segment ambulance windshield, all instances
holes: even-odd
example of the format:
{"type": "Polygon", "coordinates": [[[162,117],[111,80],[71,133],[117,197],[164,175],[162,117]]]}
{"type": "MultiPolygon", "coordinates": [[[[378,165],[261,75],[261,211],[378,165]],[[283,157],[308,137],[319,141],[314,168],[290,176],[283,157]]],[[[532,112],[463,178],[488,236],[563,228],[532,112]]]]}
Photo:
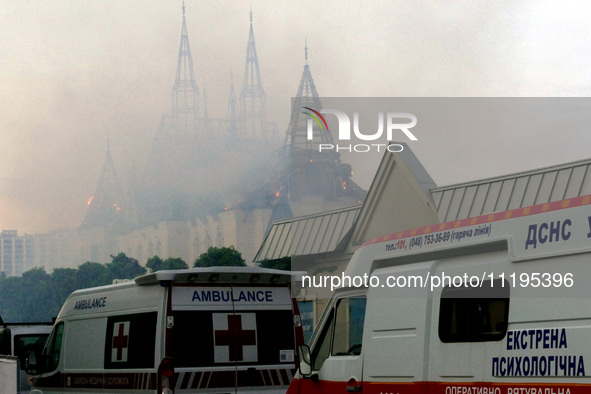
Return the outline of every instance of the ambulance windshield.
{"type": "Polygon", "coordinates": [[[294,362],[294,332],[293,315],[291,310],[247,310],[235,312],[231,311],[177,311],[173,312],[174,320],[174,356],[176,367],[206,367],[230,365],[276,365],[284,363],[294,362]]]}

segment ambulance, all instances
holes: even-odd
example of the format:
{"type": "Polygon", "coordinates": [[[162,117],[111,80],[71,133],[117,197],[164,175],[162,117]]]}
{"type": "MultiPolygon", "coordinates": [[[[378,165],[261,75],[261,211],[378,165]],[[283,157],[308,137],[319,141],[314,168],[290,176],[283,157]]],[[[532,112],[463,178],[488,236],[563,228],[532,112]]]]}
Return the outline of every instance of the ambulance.
{"type": "MultiPolygon", "coordinates": [[[[399,232],[368,241],[356,251],[343,274],[334,279],[340,281],[308,345],[299,346],[299,370],[289,389],[288,394],[340,393],[393,394],[576,394],[591,393],[591,195],[496,213],[399,232]]],[[[305,289],[314,283],[304,276],[301,284],[305,289]]]]}
{"type": "Polygon", "coordinates": [[[18,392],[22,394],[29,393],[33,379],[24,371],[27,354],[34,349],[42,350],[53,326],[53,322],[37,322],[23,323],[25,322],[13,323],[4,322],[0,316],[0,363],[4,364],[0,367],[0,386],[2,394],[14,392],[18,392]],[[6,363],[9,363],[11,359],[15,366],[7,367],[6,363]],[[9,381],[16,383],[9,388],[7,386],[9,381]]]}
{"type": "Polygon", "coordinates": [[[285,393],[296,369],[295,349],[303,342],[303,334],[296,302],[291,294],[291,281],[295,275],[285,271],[247,267],[217,267],[159,271],[141,276],[131,281],[76,291],[70,295],[61,310],[42,354],[31,353],[28,358],[27,372],[36,374],[33,394],[52,393],[202,393],[285,393]]]}

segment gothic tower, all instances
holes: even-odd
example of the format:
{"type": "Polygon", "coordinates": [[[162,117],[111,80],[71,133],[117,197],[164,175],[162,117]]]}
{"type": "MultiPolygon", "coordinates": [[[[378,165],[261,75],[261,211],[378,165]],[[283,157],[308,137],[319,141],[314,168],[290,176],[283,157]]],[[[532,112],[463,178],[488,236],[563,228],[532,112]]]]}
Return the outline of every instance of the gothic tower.
{"type": "Polygon", "coordinates": [[[240,114],[242,122],[242,138],[251,138],[262,139],[267,137],[266,116],[266,96],[262,84],[254,36],[252,18],[252,10],[250,13],[250,27],[246,53],[246,60],[243,83],[240,95],[240,114]]]}
{"type": "Polygon", "coordinates": [[[195,80],[193,60],[190,48],[185,16],[185,7],[183,2],[183,15],[181,35],[181,39],[177,64],[176,77],[172,92],[172,109],[173,125],[178,132],[184,133],[196,131],[199,107],[199,90],[195,80]]]}
{"type": "MultiPolygon", "coordinates": [[[[308,63],[308,48],[306,43],[305,50],[305,65],[296,96],[292,102],[292,112],[288,131],[289,143],[291,145],[292,153],[309,155],[318,152],[318,148],[319,144],[334,144],[331,135],[325,130],[314,128],[314,135],[312,140],[308,140],[307,135],[307,128],[308,122],[313,119],[304,112],[311,112],[306,108],[310,108],[318,111],[323,107],[317,91],[308,63]]],[[[339,161],[338,154],[329,156],[329,160],[339,161]]]]}
{"type": "Polygon", "coordinates": [[[139,224],[152,224],[162,221],[184,219],[190,210],[195,208],[197,181],[200,167],[196,160],[205,160],[203,149],[204,144],[199,141],[206,136],[204,117],[207,118],[207,108],[204,112],[204,116],[200,118],[199,91],[194,74],[194,64],[189,41],[184,4],[183,4],[182,26],[175,78],[172,90],[172,113],[163,116],[155,136],[150,154],[143,171],[136,196],[139,224]]]}
{"type": "Polygon", "coordinates": [[[265,137],[265,94],[262,87],[251,16],[244,82],[238,98],[232,82],[227,115],[219,118],[210,115],[206,93],[200,107],[198,101],[199,93],[193,69],[193,59],[190,48],[184,6],[183,8],[181,39],[175,82],[172,92],[173,98],[172,114],[163,117],[153,143],[151,152],[144,169],[136,197],[140,224],[144,225],[167,221],[185,221],[206,215],[214,215],[229,208],[238,206],[257,207],[270,205],[269,198],[258,198],[270,187],[267,174],[275,170],[272,164],[277,163],[270,157],[279,147],[261,143],[260,139],[265,137]]]}
{"type": "Polygon", "coordinates": [[[365,192],[351,180],[352,170],[349,164],[342,163],[338,151],[319,151],[319,144],[335,144],[326,126],[323,129],[312,123],[313,138],[308,140],[308,125],[313,119],[307,114],[322,109],[322,105],[308,63],[308,48],[306,43],[305,50],[305,64],[296,97],[292,99],[292,111],[284,145],[289,151],[289,168],[287,173],[289,196],[293,212],[296,216],[324,211],[357,204],[364,198],[365,192]]]}
{"type": "Polygon", "coordinates": [[[109,227],[122,231],[129,219],[129,206],[126,202],[125,197],[120,185],[111,154],[109,145],[108,143],[106,155],[95,193],[89,200],[85,218],[82,227],[87,228],[98,226],[109,227]]]}

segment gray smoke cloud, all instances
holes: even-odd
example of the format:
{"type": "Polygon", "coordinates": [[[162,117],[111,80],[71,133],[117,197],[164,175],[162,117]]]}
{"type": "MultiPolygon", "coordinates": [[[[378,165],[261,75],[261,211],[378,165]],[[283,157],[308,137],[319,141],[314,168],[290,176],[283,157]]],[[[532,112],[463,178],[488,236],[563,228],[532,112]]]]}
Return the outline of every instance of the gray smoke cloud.
{"type": "MultiPolygon", "coordinates": [[[[309,42],[308,61],[320,96],[357,97],[440,96],[589,96],[591,56],[587,48],[589,4],[584,1],[544,2],[493,2],[465,1],[452,6],[444,1],[363,1],[320,2],[309,0],[277,2],[261,1],[209,2],[185,1],[187,24],[198,86],[207,89],[209,116],[224,118],[232,79],[237,91],[241,88],[251,8],[255,36],[270,118],[283,134],[289,121],[290,97],[296,93],[304,61],[304,41],[309,42]]],[[[28,234],[81,225],[90,195],[94,194],[108,142],[121,180],[126,182],[133,168],[144,168],[161,116],[171,111],[171,89],[174,82],[182,16],[181,2],[109,1],[103,3],[74,1],[46,2],[34,0],[26,2],[3,2],[0,17],[4,32],[0,37],[0,109],[0,227],[28,234]]],[[[422,138],[412,149],[437,183],[441,185],[550,165],[589,157],[586,140],[579,131],[565,130],[542,134],[531,129],[517,136],[499,129],[497,141],[511,149],[493,148],[475,133],[471,138],[422,138]],[[449,156],[454,158],[455,171],[449,171],[449,156]],[[479,152],[475,161],[472,152],[479,152]]],[[[354,167],[355,181],[367,189],[377,163],[367,161],[354,167]]]]}

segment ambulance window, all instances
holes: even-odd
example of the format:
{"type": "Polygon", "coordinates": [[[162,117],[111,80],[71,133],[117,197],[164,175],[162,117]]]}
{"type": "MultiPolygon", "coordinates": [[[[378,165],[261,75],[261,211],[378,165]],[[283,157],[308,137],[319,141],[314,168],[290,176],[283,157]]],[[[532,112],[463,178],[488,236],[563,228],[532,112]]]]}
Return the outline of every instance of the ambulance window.
{"type": "Polygon", "coordinates": [[[289,309],[283,310],[263,310],[217,311],[189,310],[173,311],[174,325],[173,355],[176,367],[182,368],[191,367],[202,367],[240,365],[276,365],[294,362],[288,355],[293,355],[295,347],[294,334],[293,312],[289,309]]]}
{"type": "Polygon", "coordinates": [[[153,368],[156,342],[157,312],[148,312],[124,315],[108,316],[107,323],[104,356],[104,369],[113,369],[153,368]]]}
{"type": "Polygon", "coordinates": [[[333,308],[328,317],[320,335],[319,340],[313,351],[312,357],[314,365],[313,368],[315,370],[319,370],[322,366],[324,362],[328,357],[330,353],[330,346],[332,342],[333,330],[333,322],[335,313],[333,308]]]}
{"type": "Polygon", "coordinates": [[[366,298],[346,298],[339,301],[336,311],[336,316],[332,351],[332,355],[359,355],[361,352],[366,301],[366,298]]]}
{"type": "Polygon", "coordinates": [[[329,315],[323,328],[316,346],[312,355],[314,362],[314,370],[319,370],[330,355],[335,356],[355,356],[361,353],[366,301],[365,298],[351,297],[353,298],[344,298],[337,301],[336,307],[331,310],[329,315]]]}
{"type": "Polygon", "coordinates": [[[50,372],[56,369],[59,363],[64,327],[64,323],[59,323],[54,329],[47,343],[43,353],[43,357],[45,364],[44,368],[44,372],[50,372]]]}
{"type": "Polygon", "coordinates": [[[509,284],[498,281],[487,281],[480,287],[443,288],[439,316],[439,337],[443,343],[497,341],[504,339],[507,331],[509,306],[509,284]]]}

